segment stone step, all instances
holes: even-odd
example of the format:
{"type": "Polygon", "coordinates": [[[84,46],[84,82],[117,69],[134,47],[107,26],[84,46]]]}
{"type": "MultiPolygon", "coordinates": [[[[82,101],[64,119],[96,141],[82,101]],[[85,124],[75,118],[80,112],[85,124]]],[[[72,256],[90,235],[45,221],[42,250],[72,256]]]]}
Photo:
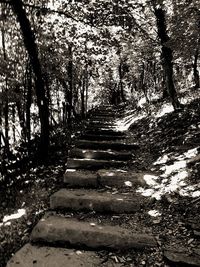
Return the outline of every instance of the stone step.
{"type": "Polygon", "coordinates": [[[101,264],[102,259],[94,252],[90,251],[77,251],[72,249],[52,247],[42,246],[34,246],[30,244],[27,244],[19,250],[11,259],[7,264],[6,267],[73,267],[80,267],[80,266],[84,267],[107,266],[101,264]]]}
{"type": "Polygon", "coordinates": [[[68,186],[75,188],[79,187],[90,188],[104,187],[107,186],[120,188],[130,186],[134,187],[147,185],[143,177],[145,174],[143,173],[125,172],[121,170],[110,170],[112,171],[104,170],[99,170],[97,173],[89,171],[75,170],[73,171],[67,170],[64,175],[64,183],[68,186]]]}
{"type": "Polygon", "coordinates": [[[125,152],[121,151],[121,152],[116,151],[112,151],[94,150],[86,150],[75,148],[69,152],[69,157],[72,158],[77,158],[94,159],[98,159],[103,160],[101,159],[107,160],[111,160],[124,161],[129,160],[132,158],[132,154],[129,152],[125,152]]]}
{"type": "Polygon", "coordinates": [[[88,121],[87,123],[86,121],[86,126],[97,128],[110,128],[115,127],[114,123],[112,122],[107,122],[106,124],[106,122],[88,121]]]}
{"type": "Polygon", "coordinates": [[[146,185],[144,178],[145,173],[128,172],[121,170],[99,170],[97,173],[97,177],[98,181],[101,186],[119,187],[127,186],[131,187],[131,186],[135,187],[138,186],[142,186],[146,185]]]}
{"type": "Polygon", "coordinates": [[[79,170],[67,169],[64,175],[64,182],[68,187],[77,188],[85,187],[86,188],[97,188],[98,186],[97,175],[95,172],[83,170],[79,170]]]}
{"type": "Polygon", "coordinates": [[[89,118],[89,119],[94,120],[102,120],[106,121],[113,120],[115,119],[116,115],[111,114],[113,115],[108,114],[110,115],[106,115],[99,113],[95,113],[97,114],[92,114],[89,118]]]}
{"type": "Polygon", "coordinates": [[[100,192],[93,190],[78,189],[74,190],[65,189],[61,189],[50,197],[50,208],[56,210],[54,209],[59,209],[63,210],[64,209],[76,211],[94,211],[100,213],[115,213],[119,214],[124,213],[134,213],[142,208],[142,197],[136,194],[134,195],[129,194],[129,195],[118,194],[114,194],[105,192],[100,192]]]}
{"type": "Polygon", "coordinates": [[[112,119],[117,116],[115,112],[113,113],[107,113],[103,112],[105,113],[99,112],[94,112],[90,114],[89,113],[89,118],[97,117],[98,118],[103,118],[107,119],[111,118],[112,119]]]}
{"type": "Polygon", "coordinates": [[[93,118],[89,120],[86,122],[86,125],[95,125],[93,126],[101,125],[102,127],[107,126],[111,126],[111,128],[114,124],[115,126],[115,121],[113,120],[108,120],[110,121],[106,120],[105,122],[105,119],[95,119],[93,118]]]}
{"type": "Polygon", "coordinates": [[[118,116],[119,113],[115,111],[97,111],[93,112],[91,115],[90,113],[90,117],[97,116],[112,117],[114,117],[118,116]]]}
{"type": "Polygon", "coordinates": [[[104,135],[115,136],[119,136],[124,137],[127,135],[123,132],[117,131],[110,129],[111,130],[107,129],[108,130],[97,129],[99,130],[93,129],[92,128],[87,130],[83,133],[85,134],[100,135],[104,135]]]}
{"type": "Polygon", "coordinates": [[[85,169],[96,170],[104,168],[117,168],[125,165],[125,162],[121,161],[107,160],[103,160],[87,159],[83,159],[69,158],[67,161],[67,168],[70,169],[85,169]]]}
{"type": "Polygon", "coordinates": [[[104,131],[108,131],[115,132],[116,130],[114,126],[113,127],[109,126],[104,126],[106,125],[102,126],[87,125],[85,125],[84,131],[90,131],[92,130],[94,132],[104,131]]]}
{"type": "Polygon", "coordinates": [[[140,148],[139,147],[139,145],[135,144],[127,144],[123,142],[119,142],[103,141],[81,140],[77,140],[75,144],[76,147],[79,148],[88,149],[92,149],[97,150],[95,149],[101,150],[105,150],[109,149],[118,151],[122,150],[126,150],[128,151],[136,149],[140,148]]]}
{"type": "Polygon", "coordinates": [[[85,246],[92,249],[102,248],[113,249],[119,249],[126,250],[132,248],[138,249],[142,249],[146,247],[154,247],[157,245],[154,237],[148,234],[134,233],[123,228],[116,226],[106,226],[94,224],[86,222],[82,222],[75,219],[71,219],[58,216],[47,216],[42,218],[39,222],[34,228],[31,235],[31,241],[34,243],[38,242],[54,244],[78,246],[85,246]]]}
{"type": "Polygon", "coordinates": [[[108,140],[112,141],[115,140],[124,139],[125,137],[118,135],[120,136],[115,135],[117,136],[108,135],[104,135],[90,134],[83,134],[82,136],[81,134],[81,139],[86,140],[98,141],[96,140],[104,141],[108,140]]]}

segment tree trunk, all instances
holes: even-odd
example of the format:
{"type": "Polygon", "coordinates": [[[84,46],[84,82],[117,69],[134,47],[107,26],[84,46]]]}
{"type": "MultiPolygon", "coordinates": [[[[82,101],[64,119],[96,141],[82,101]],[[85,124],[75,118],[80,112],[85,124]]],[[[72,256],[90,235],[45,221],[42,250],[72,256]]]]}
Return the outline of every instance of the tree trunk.
{"type": "Polygon", "coordinates": [[[166,21],[165,16],[165,11],[161,8],[154,7],[156,19],[157,20],[158,36],[160,39],[161,44],[162,48],[162,57],[163,67],[165,74],[165,79],[167,91],[171,99],[172,104],[174,108],[175,109],[179,108],[180,104],[178,99],[176,90],[174,85],[173,76],[173,52],[171,48],[166,46],[168,41],[169,41],[169,37],[167,33],[166,21]]]}
{"type": "Polygon", "coordinates": [[[85,101],[85,116],[87,116],[88,106],[88,95],[89,91],[88,93],[89,87],[89,79],[88,66],[86,66],[86,77],[85,88],[86,92],[85,101]]]}
{"type": "MultiPolygon", "coordinates": [[[[5,151],[7,155],[9,152],[9,111],[8,94],[8,82],[7,75],[6,73],[5,84],[5,90],[3,90],[3,93],[5,101],[3,105],[4,121],[5,136],[4,140],[5,144],[5,151]]],[[[3,22],[3,26],[1,30],[2,40],[3,56],[6,63],[7,57],[7,56],[5,44],[5,31],[4,18],[4,14],[5,12],[3,4],[2,5],[2,12],[3,22]]]]}
{"type": "Polygon", "coordinates": [[[73,58],[72,47],[70,44],[69,49],[69,54],[68,71],[68,82],[69,86],[68,103],[68,124],[71,125],[71,120],[72,110],[73,106],[72,108],[73,98],[73,58]]]}
{"type": "Polygon", "coordinates": [[[84,118],[85,116],[85,86],[86,88],[85,79],[85,75],[83,74],[82,80],[81,95],[81,117],[84,118]]]}
{"type": "Polygon", "coordinates": [[[46,158],[48,153],[49,141],[49,111],[48,102],[47,98],[45,94],[45,87],[42,72],[41,65],[39,59],[35,36],[31,28],[30,22],[27,17],[26,13],[23,7],[23,2],[20,0],[11,0],[10,3],[17,18],[19,22],[23,37],[25,46],[27,50],[32,68],[34,73],[35,85],[37,99],[37,103],[39,111],[39,115],[41,127],[40,144],[39,151],[42,159],[46,158]]]}
{"type": "Polygon", "coordinates": [[[15,105],[12,105],[12,126],[13,138],[14,144],[16,142],[16,138],[15,127],[15,105]]]}
{"type": "Polygon", "coordinates": [[[126,102],[125,95],[124,95],[123,80],[124,75],[123,72],[123,64],[124,63],[120,62],[119,69],[119,81],[120,79],[119,84],[120,94],[122,102],[126,102]]]}
{"type": "Polygon", "coordinates": [[[27,71],[27,87],[26,104],[26,136],[28,143],[28,148],[30,147],[31,133],[31,115],[30,111],[32,100],[32,71],[31,67],[28,62],[27,71]]]}
{"type": "Polygon", "coordinates": [[[147,93],[147,86],[145,76],[145,64],[146,63],[142,62],[142,66],[141,77],[141,88],[143,92],[147,102],[149,103],[149,101],[147,93]]]}
{"type": "Polygon", "coordinates": [[[2,125],[3,127],[2,122],[2,101],[0,98],[0,152],[1,150],[3,145],[3,141],[2,136],[3,136],[2,129],[3,129],[2,125]]]}
{"type": "Polygon", "coordinates": [[[199,51],[197,48],[195,55],[193,67],[194,78],[195,86],[196,89],[200,88],[200,80],[198,68],[198,59],[199,51]]]}

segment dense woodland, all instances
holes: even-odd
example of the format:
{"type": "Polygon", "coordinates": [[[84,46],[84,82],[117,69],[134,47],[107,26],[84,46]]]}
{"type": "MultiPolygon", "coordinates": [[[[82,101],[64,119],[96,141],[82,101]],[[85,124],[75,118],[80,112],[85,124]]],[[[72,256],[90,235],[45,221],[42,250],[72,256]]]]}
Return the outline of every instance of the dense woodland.
{"type": "MultiPolygon", "coordinates": [[[[156,202],[155,207],[164,211],[162,226],[158,220],[152,223],[155,231],[162,232],[174,242],[175,236],[190,246],[192,242],[187,231],[183,240],[182,236],[180,220],[186,212],[192,216],[199,214],[199,188],[197,184],[200,172],[199,155],[200,69],[200,0],[194,0],[41,0],[0,0],[0,203],[0,229],[2,217],[24,206],[28,215],[20,225],[14,224],[11,231],[5,226],[0,234],[0,257],[0,267],[4,265],[14,251],[26,242],[33,225],[48,206],[49,194],[59,188],[67,159],[67,151],[75,132],[82,130],[92,111],[103,104],[109,104],[115,107],[123,107],[128,120],[124,117],[124,128],[130,130],[132,141],[138,141],[141,146],[133,165],[135,171],[154,170],[160,173],[164,163],[179,160],[175,157],[198,156],[191,163],[191,174],[187,185],[195,185],[189,188],[185,196],[194,195],[198,199],[191,202],[192,208],[186,211],[188,199],[180,199],[175,189],[170,196],[164,193],[169,181],[156,186],[163,193],[161,202],[156,202]],[[175,228],[169,216],[172,212],[177,223],[175,228]],[[163,108],[165,116],[156,115],[163,108]],[[170,238],[174,227],[177,232],[170,238]],[[171,110],[165,112],[166,106],[171,110]],[[160,163],[156,160],[161,157],[160,163]]],[[[164,266],[157,253],[156,266],[164,266]]],[[[142,254],[141,261],[147,256],[142,254]]]]}
{"type": "Polygon", "coordinates": [[[182,89],[188,91],[192,89],[199,90],[199,72],[198,67],[199,45],[199,1],[127,1],[24,1],[18,0],[12,1],[1,1],[1,92],[0,99],[1,103],[0,118],[1,129],[0,136],[1,155],[7,157],[14,144],[22,142],[29,146],[33,138],[39,134],[40,141],[39,149],[43,158],[47,156],[50,143],[49,138],[53,131],[53,127],[58,125],[62,128],[69,128],[73,118],[84,118],[88,109],[97,104],[107,100],[114,104],[129,101],[134,105],[144,96],[149,103],[156,99],[162,99],[169,97],[174,109],[179,109],[181,105],[179,96],[182,89]]]}

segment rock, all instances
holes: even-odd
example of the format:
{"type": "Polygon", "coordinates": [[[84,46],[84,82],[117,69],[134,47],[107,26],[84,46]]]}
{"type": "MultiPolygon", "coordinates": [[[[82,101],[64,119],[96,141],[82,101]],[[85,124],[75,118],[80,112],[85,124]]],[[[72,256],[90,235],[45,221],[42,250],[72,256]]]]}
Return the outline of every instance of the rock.
{"type": "Polygon", "coordinates": [[[171,250],[169,249],[164,251],[164,256],[168,261],[179,265],[180,266],[187,267],[185,266],[198,267],[200,266],[200,256],[196,254],[190,254],[184,249],[180,249],[176,251],[175,250],[171,250]]]}
{"type": "Polygon", "coordinates": [[[132,213],[141,209],[141,202],[140,200],[142,197],[138,195],[131,195],[113,194],[105,192],[101,193],[97,191],[92,190],[78,189],[74,190],[62,189],[52,195],[50,199],[50,205],[51,209],[67,209],[77,211],[85,210],[86,211],[91,211],[109,213],[107,212],[118,213],[132,213]]]}
{"type": "Polygon", "coordinates": [[[101,260],[94,252],[84,251],[80,251],[78,254],[74,249],[59,248],[49,247],[41,246],[43,247],[32,246],[31,244],[27,244],[14,255],[8,263],[6,267],[73,267],[81,267],[79,266],[92,267],[101,266],[101,260]]]}
{"type": "Polygon", "coordinates": [[[91,225],[87,222],[81,222],[75,219],[68,219],[63,217],[55,216],[51,216],[42,218],[39,222],[35,227],[32,232],[31,237],[32,242],[45,242],[45,243],[65,245],[69,244],[75,246],[80,246],[84,245],[92,249],[100,248],[115,249],[121,249],[126,250],[132,248],[138,249],[142,249],[145,247],[155,247],[157,244],[153,236],[147,234],[133,233],[125,229],[115,226],[91,225]]]}

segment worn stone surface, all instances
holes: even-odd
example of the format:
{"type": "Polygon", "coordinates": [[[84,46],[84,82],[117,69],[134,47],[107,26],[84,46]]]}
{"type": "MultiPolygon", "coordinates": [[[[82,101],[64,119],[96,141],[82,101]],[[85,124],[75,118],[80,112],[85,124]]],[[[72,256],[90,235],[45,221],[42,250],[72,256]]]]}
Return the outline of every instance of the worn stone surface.
{"type": "Polygon", "coordinates": [[[126,163],[122,161],[106,160],[101,160],[87,159],[83,159],[69,158],[67,162],[67,168],[78,169],[84,169],[97,170],[99,169],[109,167],[107,168],[116,167],[114,168],[118,167],[126,165],[124,164],[126,163]]]}
{"type": "Polygon", "coordinates": [[[79,266],[88,267],[96,267],[101,266],[101,260],[94,252],[84,251],[79,251],[63,248],[46,247],[44,246],[40,247],[34,246],[27,244],[13,256],[9,262],[8,262],[6,267],[81,267],[79,266]]]}
{"type": "Polygon", "coordinates": [[[64,183],[68,186],[75,187],[79,187],[94,188],[98,187],[97,174],[94,172],[83,170],[85,171],[80,170],[70,171],[67,170],[64,175],[64,183]]]}
{"type": "Polygon", "coordinates": [[[141,185],[139,186],[144,186],[146,183],[143,177],[144,177],[144,173],[125,172],[121,170],[99,170],[97,173],[97,174],[99,185],[104,186],[109,186],[113,187],[113,186],[117,187],[126,186],[136,186],[141,185]]]}
{"type": "Polygon", "coordinates": [[[74,190],[62,189],[52,195],[50,199],[50,207],[53,209],[67,209],[77,211],[81,210],[90,211],[101,212],[101,213],[105,212],[106,213],[110,212],[115,213],[132,213],[141,209],[140,199],[139,195],[133,195],[113,194],[105,192],[100,192],[92,190],[78,189],[74,190]]]}
{"type": "Polygon", "coordinates": [[[68,244],[76,246],[79,246],[83,245],[93,249],[98,248],[123,249],[123,250],[132,248],[141,249],[145,247],[153,247],[157,245],[155,239],[151,235],[147,234],[133,233],[125,229],[115,226],[116,227],[92,224],[85,222],[81,222],[77,220],[56,216],[49,216],[40,220],[33,230],[31,236],[31,242],[43,242],[53,244],[67,245],[68,244]]]}
{"type": "Polygon", "coordinates": [[[81,137],[81,139],[86,140],[107,140],[111,141],[120,139],[124,139],[126,137],[119,135],[114,135],[116,136],[110,135],[105,135],[89,134],[83,134],[81,137]]]}
{"type": "Polygon", "coordinates": [[[195,267],[199,267],[200,265],[200,255],[195,253],[194,254],[190,254],[186,252],[186,250],[182,249],[184,250],[179,249],[178,251],[171,250],[169,249],[164,251],[164,257],[170,262],[176,264],[178,264],[178,266],[182,266],[184,267],[188,266],[195,267]]]}
{"type": "Polygon", "coordinates": [[[93,150],[89,150],[74,148],[69,152],[69,156],[72,158],[78,158],[95,159],[113,160],[130,160],[132,157],[132,153],[128,152],[126,152],[120,151],[122,152],[115,151],[111,151],[93,150]]]}
{"type": "Polygon", "coordinates": [[[125,135],[125,133],[123,132],[117,131],[110,129],[111,130],[107,129],[108,130],[98,129],[99,130],[95,129],[92,128],[87,130],[86,129],[85,134],[89,134],[104,135],[109,135],[116,136],[120,136],[124,137],[125,135]]]}
{"type": "Polygon", "coordinates": [[[108,170],[102,169],[104,170],[98,170],[97,172],[93,172],[85,170],[75,170],[72,172],[67,170],[64,176],[64,183],[69,186],[74,187],[78,187],[93,188],[109,186],[112,187],[119,187],[136,186],[144,186],[146,183],[144,179],[143,180],[144,173],[124,172],[120,170],[108,170]]]}
{"type": "Polygon", "coordinates": [[[112,127],[115,125],[113,122],[108,122],[106,123],[102,121],[103,122],[97,121],[90,121],[85,124],[88,125],[91,127],[96,127],[97,128],[98,127],[100,128],[105,127],[109,127],[107,128],[112,127]]]}
{"type": "Polygon", "coordinates": [[[124,150],[128,150],[126,151],[137,149],[140,147],[136,144],[127,144],[123,142],[100,141],[81,140],[77,140],[75,145],[79,148],[90,149],[99,149],[101,150],[106,149],[117,150],[117,151],[124,150]]]}

